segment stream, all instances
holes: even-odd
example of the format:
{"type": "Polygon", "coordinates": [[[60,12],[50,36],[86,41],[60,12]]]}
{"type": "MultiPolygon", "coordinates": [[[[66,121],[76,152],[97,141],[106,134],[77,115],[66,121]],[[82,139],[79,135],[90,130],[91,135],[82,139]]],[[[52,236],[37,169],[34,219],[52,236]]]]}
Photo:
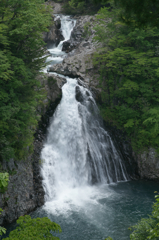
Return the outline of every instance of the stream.
{"type": "MultiPolygon", "coordinates": [[[[112,139],[104,128],[99,112],[98,108],[92,94],[89,90],[78,84],[78,80],[73,78],[65,77],[67,81],[62,88],[62,99],[55,112],[51,120],[46,141],[41,153],[41,158],[43,162],[41,169],[41,174],[43,178],[43,185],[45,192],[45,205],[31,214],[32,217],[41,217],[46,216],[60,225],[62,229],[62,233],[53,235],[60,237],[60,240],[103,240],[109,236],[116,240],[128,240],[130,233],[128,228],[136,223],[142,218],[147,216],[152,211],[151,207],[154,200],[154,191],[158,190],[158,183],[144,180],[130,181],[124,162],[114,145],[112,139]]],[[[70,38],[71,32],[76,23],[71,17],[60,15],[61,23],[61,29],[65,40],[60,42],[58,46],[48,49],[51,55],[47,59],[48,66],[42,71],[46,72],[51,65],[62,62],[66,54],[62,49],[62,44],[70,38]]]]}
{"type": "MultiPolygon", "coordinates": [[[[59,236],[61,240],[67,239],[72,240],[90,240],[105,239],[105,237],[110,236],[115,240],[124,240],[129,239],[129,232],[128,227],[134,224],[142,217],[144,217],[151,212],[151,207],[154,195],[154,192],[157,188],[157,183],[142,181],[130,181],[124,162],[114,145],[112,139],[104,128],[96,103],[90,91],[82,86],[79,85],[77,79],[65,77],[67,82],[62,88],[62,99],[55,112],[51,120],[48,130],[48,135],[42,151],[41,156],[44,162],[42,166],[41,172],[43,179],[43,186],[45,190],[45,205],[31,215],[35,217],[40,216],[47,216],[61,226],[63,231],[59,236]]],[[[61,20],[61,29],[65,40],[60,42],[58,46],[48,49],[52,55],[47,61],[51,61],[51,65],[61,62],[65,55],[62,51],[62,43],[70,38],[71,32],[76,23],[73,19],[68,16],[59,16],[61,20]]],[[[47,68],[51,67],[48,64],[47,68]]]]}

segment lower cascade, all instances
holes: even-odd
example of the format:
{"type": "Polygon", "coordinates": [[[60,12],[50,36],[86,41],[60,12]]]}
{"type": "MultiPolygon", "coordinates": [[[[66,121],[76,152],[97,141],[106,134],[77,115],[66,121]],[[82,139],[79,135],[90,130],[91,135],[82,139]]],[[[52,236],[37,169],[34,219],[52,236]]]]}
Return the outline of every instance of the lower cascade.
{"type": "Polygon", "coordinates": [[[128,180],[128,176],[124,165],[110,137],[103,127],[102,121],[99,115],[99,111],[94,99],[90,91],[82,86],[79,86],[76,79],[67,78],[67,82],[62,89],[63,96],[61,102],[57,108],[55,113],[51,120],[51,124],[48,130],[48,137],[41,154],[41,157],[44,161],[42,168],[43,184],[46,194],[46,200],[50,200],[56,197],[57,192],[67,188],[74,188],[89,185],[93,183],[109,183],[128,180]]]}

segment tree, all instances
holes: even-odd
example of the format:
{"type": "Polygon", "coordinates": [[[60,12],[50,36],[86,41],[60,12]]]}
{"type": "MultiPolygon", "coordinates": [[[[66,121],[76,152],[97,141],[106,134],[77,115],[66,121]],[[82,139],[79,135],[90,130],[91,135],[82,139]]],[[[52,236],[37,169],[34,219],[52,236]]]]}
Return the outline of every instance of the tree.
{"type": "Polygon", "coordinates": [[[155,26],[154,28],[148,27],[145,29],[140,29],[136,27],[130,27],[120,21],[120,15],[122,10],[114,7],[111,11],[107,8],[102,8],[97,16],[97,23],[95,40],[102,43],[103,47],[95,56],[95,65],[100,67],[100,85],[102,89],[102,97],[103,101],[102,112],[104,119],[119,128],[124,130],[131,139],[133,148],[140,151],[151,146],[159,150],[159,110],[158,106],[159,102],[159,84],[158,80],[159,66],[158,48],[159,44],[159,31],[155,26]]]}
{"type": "MultiPolygon", "coordinates": [[[[113,0],[113,1],[117,7],[121,8],[120,19],[124,22],[129,25],[133,25],[137,26],[141,28],[147,26],[155,27],[159,27],[159,1],[157,0],[113,0]]],[[[99,4],[99,2],[104,2],[104,3],[109,2],[111,1],[105,0],[95,0],[93,1],[97,4],[99,4]]]]}
{"type": "Polygon", "coordinates": [[[61,232],[61,227],[57,224],[53,222],[48,218],[47,217],[31,219],[32,218],[28,215],[24,216],[21,216],[17,221],[18,226],[17,227],[16,229],[10,232],[9,237],[5,238],[7,240],[59,240],[59,238],[52,235],[52,231],[57,232],[61,232]]]}
{"type": "Polygon", "coordinates": [[[102,1],[95,4],[94,0],[69,0],[68,2],[67,0],[63,7],[65,13],[68,14],[91,14],[95,13],[99,10],[102,5],[102,1]]]}
{"type": "Polygon", "coordinates": [[[42,32],[46,31],[51,19],[51,14],[49,8],[45,6],[43,0],[0,0],[0,81],[0,159],[6,160],[10,158],[21,158],[27,155],[32,148],[33,136],[37,123],[38,117],[36,111],[37,104],[43,99],[44,95],[40,89],[40,82],[35,79],[40,70],[44,65],[44,59],[42,58],[45,52],[43,39],[42,38],[42,32]]]}

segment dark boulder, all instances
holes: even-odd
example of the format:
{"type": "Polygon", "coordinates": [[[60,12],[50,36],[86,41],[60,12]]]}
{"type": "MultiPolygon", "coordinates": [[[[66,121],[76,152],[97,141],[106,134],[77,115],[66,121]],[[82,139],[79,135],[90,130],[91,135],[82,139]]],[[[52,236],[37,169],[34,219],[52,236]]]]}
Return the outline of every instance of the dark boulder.
{"type": "Polygon", "coordinates": [[[60,27],[61,29],[61,22],[59,18],[53,23],[55,24],[49,27],[49,32],[45,32],[43,35],[43,38],[44,40],[47,44],[47,48],[52,48],[50,47],[56,46],[61,42],[59,41],[63,41],[64,39],[64,37],[63,36],[60,27]]]}

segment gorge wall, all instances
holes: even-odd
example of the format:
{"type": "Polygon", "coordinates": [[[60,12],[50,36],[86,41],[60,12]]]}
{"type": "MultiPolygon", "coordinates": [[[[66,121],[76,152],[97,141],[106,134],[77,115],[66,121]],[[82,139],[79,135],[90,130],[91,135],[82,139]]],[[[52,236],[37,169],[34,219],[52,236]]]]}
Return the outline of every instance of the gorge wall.
{"type": "MultiPolygon", "coordinates": [[[[61,98],[61,88],[65,82],[65,79],[50,72],[56,72],[63,75],[78,78],[79,83],[88,88],[93,94],[99,104],[101,100],[100,95],[100,89],[98,86],[98,80],[99,76],[98,69],[93,66],[92,58],[93,54],[98,46],[93,41],[94,32],[93,28],[94,22],[94,16],[75,16],[76,21],[76,25],[71,35],[71,39],[64,43],[63,50],[67,52],[67,56],[62,63],[51,66],[48,73],[46,73],[39,78],[45,91],[47,92],[47,97],[43,102],[42,106],[38,106],[37,113],[42,117],[35,135],[34,148],[34,153],[24,161],[15,162],[12,158],[8,163],[3,163],[1,167],[2,171],[8,171],[10,175],[10,179],[7,191],[4,193],[0,193],[0,206],[3,210],[2,214],[0,217],[0,224],[5,223],[12,222],[20,216],[26,214],[43,205],[44,203],[44,191],[42,185],[42,180],[40,174],[40,163],[41,165],[40,153],[44,143],[50,118],[52,115],[61,98]]],[[[115,128],[111,127],[106,124],[106,128],[123,157],[129,173],[132,179],[140,178],[151,179],[159,179],[159,159],[154,150],[150,148],[149,152],[140,154],[135,154],[132,150],[130,141],[126,141],[123,134],[115,128]]],[[[55,19],[55,23],[52,27],[51,25],[48,33],[44,33],[44,39],[48,46],[57,45],[63,38],[60,29],[60,21],[55,19]]],[[[61,6],[52,2],[54,13],[59,13],[61,10],[61,6]]]]}

